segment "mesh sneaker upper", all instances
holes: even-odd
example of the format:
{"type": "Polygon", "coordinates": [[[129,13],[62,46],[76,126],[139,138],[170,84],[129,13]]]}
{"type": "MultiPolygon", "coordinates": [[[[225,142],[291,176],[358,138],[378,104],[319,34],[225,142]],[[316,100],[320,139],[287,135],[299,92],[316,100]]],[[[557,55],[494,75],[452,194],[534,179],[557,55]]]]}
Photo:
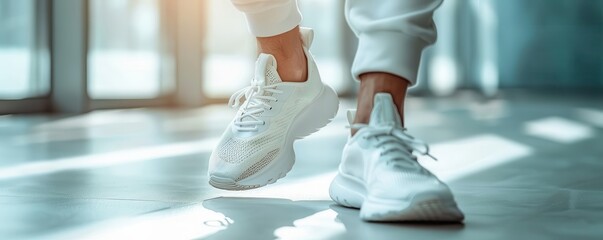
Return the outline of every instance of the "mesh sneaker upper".
{"type": "Polygon", "coordinates": [[[426,145],[408,134],[402,126],[400,117],[394,104],[391,95],[378,93],[375,97],[375,102],[369,124],[355,124],[359,130],[346,144],[340,169],[344,174],[360,178],[365,185],[369,196],[381,199],[401,199],[413,196],[417,193],[429,191],[449,192],[448,187],[430,172],[419,164],[413,154],[417,152],[427,154],[428,149],[426,145]]]}
{"type": "Polygon", "coordinates": [[[267,154],[278,148],[284,137],[278,133],[270,133],[272,134],[267,134],[261,137],[253,138],[246,138],[242,139],[231,136],[224,139],[223,143],[220,143],[216,149],[219,157],[221,160],[231,164],[238,164],[246,160],[253,158],[257,158],[257,155],[267,154]]]}
{"type": "Polygon", "coordinates": [[[236,180],[238,181],[246,178],[260,171],[270,163],[274,160],[274,158],[278,155],[279,149],[275,149],[267,153],[261,160],[257,162],[252,165],[239,176],[236,180]]]}
{"type": "MultiPolygon", "coordinates": [[[[256,75],[250,86],[234,94],[235,105],[240,106],[236,118],[227,129],[210,157],[209,174],[238,181],[250,177],[270,164],[285,151],[281,151],[284,147],[289,151],[293,151],[291,143],[297,135],[291,130],[297,116],[321,93],[323,85],[318,75],[310,71],[316,71],[312,62],[309,75],[317,78],[301,83],[286,83],[282,82],[276,70],[276,61],[272,56],[264,54],[259,56],[256,65],[256,75]],[[241,98],[245,98],[244,102],[240,102],[241,98]]],[[[288,161],[293,161],[293,159],[282,159],[288,161]]]]}

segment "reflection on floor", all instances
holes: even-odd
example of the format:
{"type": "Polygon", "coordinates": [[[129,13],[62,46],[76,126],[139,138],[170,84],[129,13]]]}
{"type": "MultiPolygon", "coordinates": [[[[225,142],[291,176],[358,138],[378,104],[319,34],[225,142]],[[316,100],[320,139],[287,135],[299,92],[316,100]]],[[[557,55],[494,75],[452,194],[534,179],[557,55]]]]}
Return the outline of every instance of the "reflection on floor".
{"type": "MultiPolygon", "coordinates": [[[[421,158],[420,162],[450,184],[466,217],[465,224],[376,224],[359,221],[357,210],[336,206],[328,197],[327,189],[336,169],[347,132],[342,110],[334,122],[318,133],[296,144],[297,162],[289,176],[266,188],[241,192],[220,191],[209,187],[205,174],[209,153],[233,113],[224,106],[213,106],[192,110],[159,110],[139,109],[100,111],[78,116],[0,116],[0,235],[2,239],[40,238],[49,239],[150,239],[154,238],[173,239],[403,239],[601,239],[603,231],[603,96],[576,96],[505,94],[499,99],[486,101],[468,93],[448,99],[410,98],[408,105],[407,125],[412,133],[432,144],[433,153],[440,161],[421,158]]],[[[352,106],[352,101],[342,101],[342,109],[352,106]]]]}

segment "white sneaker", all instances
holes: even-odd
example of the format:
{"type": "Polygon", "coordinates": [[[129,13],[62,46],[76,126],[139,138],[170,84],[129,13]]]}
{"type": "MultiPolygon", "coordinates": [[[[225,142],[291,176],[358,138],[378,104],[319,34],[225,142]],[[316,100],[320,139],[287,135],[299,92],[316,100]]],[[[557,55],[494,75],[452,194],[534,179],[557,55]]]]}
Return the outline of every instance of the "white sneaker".
{"type": "MultiPolygon", "coordinates": [[[[354,136],[350,138],[344,148],[338,174],[331,184],[330,189],[330,196],[338,204],[349,207],[360,208],[360,215],[362,219],[369,221],[461,221],[464,217],[457,205],[449,188],[436,177],[418,163],[413,151],[428,155],[428,146],[408,135],[402,125],[397,109],[390,94],[384,93],[377,93],[374,99],[374,105],[368,125],[363,124],[350,125],[358,130],[354,136]]],[[[348,121],[352,124],[354,112],[350,111],[348,115],[348,121]]]]}
{"type": "Polygon", "coordinates": [[[208,170],[210,184],[217,188],[228,190],[243,190],[261,187],[274,182],[283,177],[291,170],[295,160],[293,145],[294,141],[309,135],[329,123],[336,114],[339,104],[337,95],[333,89],[322,82],[316,65],[308,49],[313,38],[313,33],[311,29],[302,28],[301,32],[307,61],[308,75],[307,82],[282,82],[277,72],[277,63],[274,57],[268,54],[260,54],[256,62],[255,76],[252,80],[251,85],[235,93],[230,100],[230,105],[234,107],[240,107],[234,119],[224,133],[219,143],[211,155],[208,170]],[[241,103],[242,97],[246,100],[241,103]]]}

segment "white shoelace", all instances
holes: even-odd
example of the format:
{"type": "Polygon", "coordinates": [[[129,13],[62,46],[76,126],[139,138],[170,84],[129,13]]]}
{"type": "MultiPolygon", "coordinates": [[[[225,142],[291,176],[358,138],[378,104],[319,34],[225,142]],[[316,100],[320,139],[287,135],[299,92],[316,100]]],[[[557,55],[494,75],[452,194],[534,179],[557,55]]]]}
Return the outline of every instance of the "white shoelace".
{"type": "Polygon", "coordinates": [[[278,101],[279,100],[272,95],[283,93],[283,91],[275,89],[279,84],[266,85],[262,83],[252,80],[251,86],[246,87],[234,93],[229,100],[229,105],[233,108],[238,108],[240,105],[242,114],[235,119],[233,128],[238,131],[257,131],[259,125],[264,125],[265,121],[261,120],[258,116],[264,111],[273,109],[269,103],[278,101]],[[245,100],[244,104],[241,104],[241,100],[244,96],[245,100]],[[271,93],[271,95],[264,95],[264,93],[271,93]]]}
{"type": "Polygon", "coordinates": [[[413,137],[406,132],[406,129],[391,125],[389,126],[370,126],[367,124],[353,124],[350,128],[359,130],[365,128],[370,128],[366,134],[365,138],[374,138],[377,140],[376,147],[379,147],[383,149],[381,156],[385,158],[385,160],[390,161],[402,160],[417,161],[417,157],[413,155],[413,151],[425,156],[428,156],[434,160],[438,161],[436,158],[429,154],[429,146],[424,142],[413,137]],[[401,152],[404,154],[390,154],[395,152],[401,152]]]}

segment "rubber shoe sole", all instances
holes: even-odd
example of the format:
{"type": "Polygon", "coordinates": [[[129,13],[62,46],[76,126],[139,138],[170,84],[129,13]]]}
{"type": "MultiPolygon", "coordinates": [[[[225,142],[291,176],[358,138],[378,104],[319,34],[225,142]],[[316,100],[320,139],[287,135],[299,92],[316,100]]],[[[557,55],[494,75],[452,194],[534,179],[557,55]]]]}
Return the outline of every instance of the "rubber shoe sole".
{"type": "Polygon", "coordinates": [[[458,207],[452,195],[449,191],[443,192],[427,191],[418,193],[407,200],[389,200],[371,198],[367,198],[366,190],[364,186],[360,181],[338,174],[331,184],[329,191],[331,198],[340,205],[353,208],[360,208],[360,218],[366,221],[379,222],[460,222],[464,220],[464,216],[458,207]]]}

